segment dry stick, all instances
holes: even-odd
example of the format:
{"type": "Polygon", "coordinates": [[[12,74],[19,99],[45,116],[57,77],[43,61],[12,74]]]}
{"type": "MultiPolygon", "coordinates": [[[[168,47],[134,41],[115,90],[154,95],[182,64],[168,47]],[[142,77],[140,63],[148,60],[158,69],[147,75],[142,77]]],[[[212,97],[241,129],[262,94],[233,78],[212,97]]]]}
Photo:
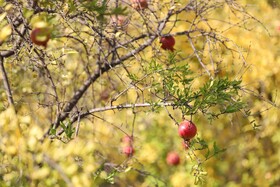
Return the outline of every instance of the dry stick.
{"type": "Polygon", "coordinates": [[[14,107],[14,102],[10,86],[6,71],[4,65],[4,59],[1,55],[0,58],[0,69],[3,79],[4,86],[8,99],[9,105],[14,107]]]}

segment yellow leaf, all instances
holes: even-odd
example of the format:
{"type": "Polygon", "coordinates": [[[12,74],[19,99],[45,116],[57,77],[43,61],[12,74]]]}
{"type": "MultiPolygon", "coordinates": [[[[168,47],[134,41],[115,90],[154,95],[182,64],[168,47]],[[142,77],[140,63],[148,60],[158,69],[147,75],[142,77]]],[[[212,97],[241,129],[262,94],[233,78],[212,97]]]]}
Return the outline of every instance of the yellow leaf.
{"type": "Polygon", "coordinates": [[[67,50],[66,49],[65,54],[78,54],[78,51],[72,50],[67,50]]]}
{"type": "Polygon", "coordinates": [[[7,39],[11,34],[12,32],[11,25],[7,25],[1,29],[0,34],[0,43],[1,43],[7,39]]]}
{"type": "Polygon", "coordinates": [[[43,179],[49,175],[50,171],[50,169],[46,167],[42,167],[44,168],[41,168],[37,170],[36,170],[31,174],[31,178],[34,179],[43,179]]]}
{"type": "Polygon", "coordinates": [[[121,37],[119,36],[123,33],[121,32],[117,32],[115,35],[116,38],[121,37]]]}
{"type": "Polygon", "coordinates": [[[5,150],[6,154],[13,155],[15,155],[16,154],[18,149],[16,149],[18,148],[13,145],[8,145],[10,146],[7,146],[5,150]]]}
{"type": "Polygon", "coordinates": [[[13,4],[8,4],[5,6],[5,10],[8,11],[12,9],[13,8],[13,4]]]}
{"type": "Polygon", "coordinates": [[[76,163],[72,163],[74,164],[71,164],[67,167],[64,168],[64,170],[66,174],[72,176],[70,175],[74,175],[77,171],[78,169],[78,165],[76,163]]]}
{"type": "Polygon", "coordinates": [[[0,22],[6,17],[7,13],[5,12],[1,14],[0,17],[0,22]]]}
{"type": "Polygon", "coordinates": [[[15,172],[11,172],[9,173],[8,173],[3,176],[3,180],[6,181],[10,181],[17,177],[18,174],[15,172]]]}

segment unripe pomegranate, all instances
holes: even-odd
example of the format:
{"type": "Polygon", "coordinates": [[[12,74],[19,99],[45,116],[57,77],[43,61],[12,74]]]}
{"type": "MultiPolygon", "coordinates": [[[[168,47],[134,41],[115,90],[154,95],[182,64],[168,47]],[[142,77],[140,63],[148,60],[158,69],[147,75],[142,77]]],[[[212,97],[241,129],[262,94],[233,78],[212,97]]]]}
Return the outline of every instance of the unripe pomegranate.
{"type": "Polygon", "coordinates": [[[148,6],[147,0],[131,0],[132,6],[133,8],[137,10],[141,10],[149,7],[148,6]]]}
{"type": "Polygon", "coordinates": [[[122,151],[126,156],[131,157],[132,156],[134,152],[134,148],[131,146],[125,146],[124,148],[123,146],[123,151],[122,151]]]}
{"type": "Polygon", "coordinates": [[[184,120],[186,121],[181,122],[179,126],[178,131],[179,135],[185,140],[188,140],[192,138],[196,135],[197,131],[197,129],[194,123],[190,121],[184,120]]]}
{"type": "Polygon", "coordinates": [[[46,48],[48,42],[50,38],[50,30],[47,28],[34,28],[31,32],[30,36],[32,43],[33,43],[40,46],[44,46],[46,48]]]}
{"type": "Polygon", "coordinates": [[[177,165],[180,163],[180,159],[179,155],[175,152],[169,152],[166,159],[167,164],[176,166],[177,165]]]}
{"type": "Polygon", "coordinates": [[[175,40],[173,36],[165,36],[164,38],[163,36],[160,40],[161,45],[162,43],[161,47],[162,49],[167,50],[174,51],[174,48],[173,48],[175,44],[175,40]]]}

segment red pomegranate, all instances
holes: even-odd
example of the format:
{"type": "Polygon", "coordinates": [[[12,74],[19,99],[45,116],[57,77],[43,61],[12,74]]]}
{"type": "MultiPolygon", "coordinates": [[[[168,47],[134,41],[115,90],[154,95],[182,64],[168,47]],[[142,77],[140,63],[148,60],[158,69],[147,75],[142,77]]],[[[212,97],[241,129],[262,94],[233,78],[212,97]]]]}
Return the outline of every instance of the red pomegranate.
{"type": "Polygon", "coordinates": [[[134,148],[131,146],[126,146],[124,147],[123,148],[123,152],[126,156],[131,157],[132,156],[134,152],[134,148]]]}
{"type": "Polygon", "coordinates": [[[173,48],[175,44],[175,40],[173,36],[165,36],[160,39],[160,43],[162,44],[161,47],[162,49],[167,50],[174,51],[174,48],[173,48]]]}
{"type": "Polygon", "coordinates": [[[180,163],[180,158],[178,154],[179,153],[173,152],[169,152],[166,159],[167,164],[176,166],[177,165],[180,163]]]}
{"type": "Polygon", "coordinates": [[[40,46],[44,46],[46,48],[48,42],[50,38],[50,30],[47,28],[34,28],[31,32],[30,36],[32,43],[33,43],[40,46]]]}
{"type": "Polygon", "coordinates": [[[196,135],[197,131],[197,129],[194,123],[190,121],[184,120],[186,121],[181,122],[179,126],[178,131],[179,135],[185,140],[188,140],[192,138],[196,135]]]}
{"type": "Polygon", "coordinates": [[[137,10],[141,10],[149,7],[148,6],[147,0],[131,0],[132,6],[133,8],[137,10]]]}

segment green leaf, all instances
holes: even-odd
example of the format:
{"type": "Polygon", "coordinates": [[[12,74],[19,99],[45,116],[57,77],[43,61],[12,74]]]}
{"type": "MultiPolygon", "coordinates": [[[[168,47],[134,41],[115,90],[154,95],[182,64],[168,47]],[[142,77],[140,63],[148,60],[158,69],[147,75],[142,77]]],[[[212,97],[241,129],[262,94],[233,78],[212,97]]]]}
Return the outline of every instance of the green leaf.
{"type": "Polygon", "coordinates": [[[56,129],[52,128],[51,130],[50,128],[50,135],[56,135],[56,129]]]}

